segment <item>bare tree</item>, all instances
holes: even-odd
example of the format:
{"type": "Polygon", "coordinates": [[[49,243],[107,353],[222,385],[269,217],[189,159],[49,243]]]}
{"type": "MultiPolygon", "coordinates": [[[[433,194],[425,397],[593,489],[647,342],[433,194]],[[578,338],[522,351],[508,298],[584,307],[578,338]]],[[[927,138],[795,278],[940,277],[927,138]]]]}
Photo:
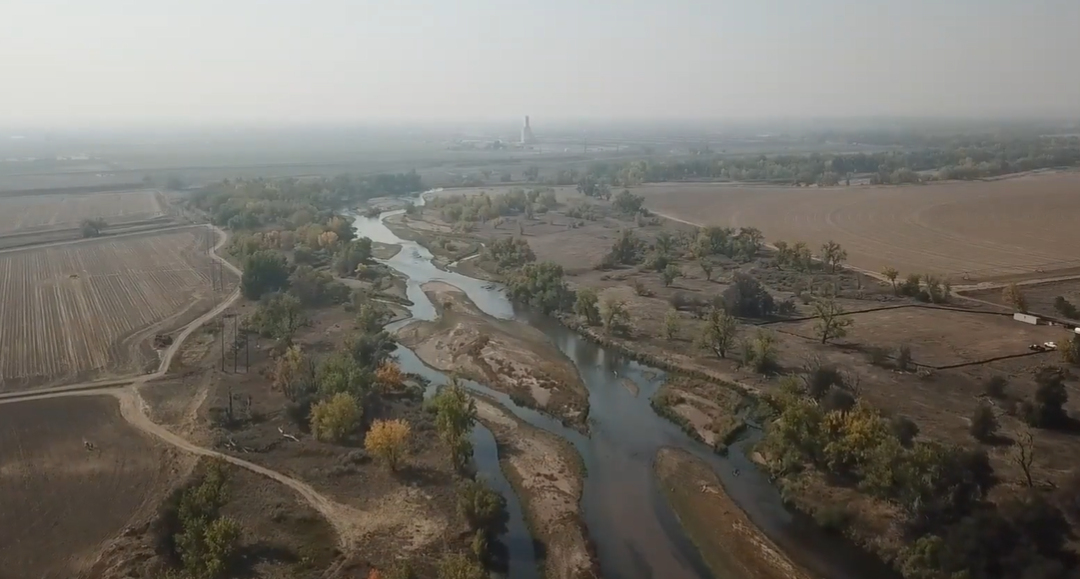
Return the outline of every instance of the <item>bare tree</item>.
{"type": "Polygon", "coordinates": [[[1028,305],[1024,294],[1017,284],[1012,283],[1004,288],[1002,297],[1004,302],[1011,305],[1019,312],[1027,313],[1028,309],[1028,305]]]}
{"type": "Polygon", "coordinates": [[[847,252],[836,242],[830,240],[821,247],[822,256],[822,260],[829,268],[831,273],[835,273],[840,266],[847,260],[847,252]]]}
{"type": "Polygon", "coordinates": [[[832,339],[841,338],[846,335],[847,329],[855,322],[849,317],[845,317],[845,312],[841,305],[831,298],[825,298],[814,301],[814,308],[818,321],[815,327],[823,345],[832,339]]]}
{"type": "Polygon", "coordinates": [[[1018,465],[1021,469],[1025,477],[1026,485],[1030,488],[1034,488],[1032,469],[1035,451],[1034,444],[1034,435],[1031,429],[1025,427],[1024,429],[1017,431],[1014,437],[1014,444],[1009,457],[1011,461],[1018,465]]]}
{"type": "Polygon", "coordinates": [[[896,281],[899,274],[898,270],[892,267],[885,267],[882,271],[882,275],[890,282],[895,295],[897,292],[897,285],[896,281]]]}

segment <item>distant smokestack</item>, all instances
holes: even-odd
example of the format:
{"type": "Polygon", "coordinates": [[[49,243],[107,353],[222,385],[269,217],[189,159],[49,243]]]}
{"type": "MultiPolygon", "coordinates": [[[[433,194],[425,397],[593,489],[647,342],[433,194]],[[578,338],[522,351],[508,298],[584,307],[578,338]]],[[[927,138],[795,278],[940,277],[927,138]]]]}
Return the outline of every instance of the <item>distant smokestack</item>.
{"type": "Polygon", "coordinates": [[[530,119],[527,115],[524,118],[524,124],[521,130],[521,134],[520,145],[531,145],[536,143],[536,141],[531,130],[530,119]]]}
{"type": "Polygon", "coordinates": [[[527,114],[524,118],[524,127],[526,128],[530,128],[530,122],[529,117],[527,114]]]}

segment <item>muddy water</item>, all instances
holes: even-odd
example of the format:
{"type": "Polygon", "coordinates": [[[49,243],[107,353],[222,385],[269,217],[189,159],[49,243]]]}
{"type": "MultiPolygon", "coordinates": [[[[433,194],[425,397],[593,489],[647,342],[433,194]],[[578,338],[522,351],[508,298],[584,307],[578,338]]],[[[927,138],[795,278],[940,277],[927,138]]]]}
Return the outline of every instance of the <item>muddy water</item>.
{"type": "MultiPolygon", "coordinates": [[[[684,448],[713,466],[728,493],[759,527],[796,561],[819,576],[838,579],[884,578],[894,575],[884,566],[840,539],[822,533],[785,509],[775,488],[734,445],[726,458],[715,455],[706,445],[694,441],[651,409],[648,401],[664,380],[664,373],[637,363],[616,352],[591,343],[550,318],[514,308],[497,286],[456,273],[441,271],[432,264],[432,253],[414,242],[400,239],[377,218],[357,217],[354,223],[358,234],[377,241],[402,244],[403,250],[385,263],[409,277],[408,295],[415,304],[412,314],[421,319],[434,319],[436,311],[419,286],[429,281],[443,281],[462,289],[481,310],[495,317],[521,319],[542,330],[576,366],[590,394],[590,436],[584,436],[535,411],[515,405],[508,397],[474,383],[469,385],[496,397],[519,418],[570,441],[582,455],[588,473],[584,484],[583,513],[599,557],[604,579],[705,579],[711,575],[657,487],[652,465],[657,451],[664,446],[684,448]],[[640,385],[641,393],[636,398],[619,381],[626,377],[640,385]]],[[[512,578],[525,577],[524,563],[534,556],[531,543],[511,529],[509,540],[512,578]]],[[[446,381],[443,375],[425,366],[412,352],[402,347],[397,353],[404,369],[424,375],[437,384],[446,381]]],[[[497,466],[496,457],[479,457],[492,448],[477,446],[478,460],[497,466]]],[[[741,576],[716,579],[749,579],[741,576]]]]}

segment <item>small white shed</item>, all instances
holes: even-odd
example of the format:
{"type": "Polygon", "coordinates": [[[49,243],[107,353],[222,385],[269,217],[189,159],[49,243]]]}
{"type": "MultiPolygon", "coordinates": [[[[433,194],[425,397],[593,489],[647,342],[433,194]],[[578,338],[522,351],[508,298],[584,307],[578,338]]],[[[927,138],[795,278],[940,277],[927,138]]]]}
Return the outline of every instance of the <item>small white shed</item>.
{"type": "Polygon", "coordinates": [[[1033,325],[1038,325],[1039,319],[1037,316],[1028,314],[1020,313],[1014,313],[1013,318],[1015,320],[1033,325]]]}

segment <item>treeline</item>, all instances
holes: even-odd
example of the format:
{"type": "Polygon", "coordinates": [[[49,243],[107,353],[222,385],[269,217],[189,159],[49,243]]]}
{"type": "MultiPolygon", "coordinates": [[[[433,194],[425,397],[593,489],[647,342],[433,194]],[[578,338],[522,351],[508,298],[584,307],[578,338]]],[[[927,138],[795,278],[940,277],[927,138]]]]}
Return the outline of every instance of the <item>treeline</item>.
{"type": "Polygon", "coordinates": [[[835,186],[846,182],[853,174],[869,175],[874,183],[912,183],[932,180],[979,179],[1045,168],[1075,166],[1080,162],[1080,138],[1025,138],[1007,141],[979,140],[959,142],[952,146],[872,153],[787,155],[762,155],[750,157],[734,157],[718,156],[669,161],[643,160],[628,162],[600,162],[592,164],[584,171],[565,169],[544,175],[536,178],[547,185],[589,184],[596,180],[618,186],[632,186],[650,182],[706,180],[768,181],[807,185],[835,186]]]}
{"type": "MultiPolygon", "coordinates": [[[[1005,457],[1023,473],[1020,492],[990,500],[989,492],[1002,482],[984,449],[916,439],[918,428],[912,421],[878,412],[859,400],[858,382],[836,368],[819,363],[808,366],[800,376],[787,379],[780,393],[765,398],[778,414],[770,423],[760,449],[769,457],[770,468],[783,487],[814,470],[833,484],[851,488],[893,507],[900,518],[896,522],[901,533],[902,544],[891,547],[855,532],[854,539],[872,546],[908,579],[993,579],[1002,577],[1073,578],[1078,569],[1076,554],[1067,546],[1072,536],[1070,521],[1078,521],[1077,487],[1074,481],[1050,494],[1043,490],[1033,472],[1034,436],[1031,430],[1016,434],[1005,457]]],[[[1063,428],[1068,420],[1061,417],[1066,399],[1063,371],[1049,366],[1036,373],[1037,394],[1017,411],[1017,416],[1036,428],[1063,428]]],[[[823,525],[846,532],[859,515],[842,504],[818,506],[815,516],[823,525]]],[[[988,405],[981,405],[972,421],[972,436],[979,440],[997,442],[997,418],[988,405]]],[[[1001,380],[987,385],[992,397],[1004,397],[1001,380]]]]}
{"type": "Polygon", "coordinates": [[[420,176],[414,171],[406,173],[367,176],[341,175],[332,178],[302,179],[291,178],[273,179],[247,179],[227,180],[210,185],[194,193],[191,198],[194,206],[208,213],[215,224],[235,229],[253,229],[270,225],[291,224],[295,226],[306,222],[327,220],[337,210],[364,200],[382,196],[399,195],[421,191],[423,186],[420,176]]]}

